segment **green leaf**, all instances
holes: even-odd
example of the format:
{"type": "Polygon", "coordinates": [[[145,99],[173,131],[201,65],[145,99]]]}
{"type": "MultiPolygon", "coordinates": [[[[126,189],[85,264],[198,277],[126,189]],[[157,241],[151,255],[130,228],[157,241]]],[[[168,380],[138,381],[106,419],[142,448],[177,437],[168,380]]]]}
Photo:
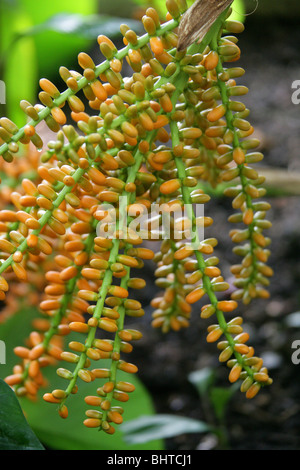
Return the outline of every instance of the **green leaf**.
{"type": "Polygon", "coordinates": [[[16,43],[14,41],[15,37],[19,32],[32,26],[29,16],[21,9],[15,9],[7,8],[7,5],[2,5],[0,13],[0,36],[1,52],[0,75],[6,85],[6,105],[5,114],[13,120],[20,126],[24,125],[26,122],[25,116],[19,105],[20,99],[26,99],[30,101],[34,101],[37,78],[37,65],[35,45],[31,38],[26,38],[16,43]]]}
{"type": "Polygon", "coordinates": [[[211,432],[212,428],[204,422],[185,417],[163,414],[152,416],[142,416],[135,420],[123,424],[122,429],[125,435],[126,441],[130,444],[139,444],[144,443],[158,439],[163,439],[189,433],[196,433],[211,432]]]}
{"type": "MultiPolygon", "coordinates": [[[[123,22],[123,18],[106,15],[92,15],[86,16],[78,14],[64,13],[60,13],[55,15],[43,23],[37,25],[23,32],[22,35],[31,36],[44,32],[51,31],[67,35],[73,35],[82,38],[95,40],[100,33],[113,38],[120,36],[120,26],[123,22]]],[[[141,23],[130,19],[127,23],[130,28],[137,30],[141,30],[141,23]]]]}
{"type": "MultiPolygon", "coordinates": [[[[84,397],[88,395],[96,395],[96,388],[101,385],[95,382],[89,383],[80,382],[78,394],[70,397],[67,404],[69,412],[69,416],[66,420],[62,421],[57,412],[57,406],[47,403],[40,397],[38,403],[32,403],[25,399],[21,399],[22,406],[30,424],[41,441],[50,448],[65,450],[97,450],[154,449],[158,450],[162,449],[162,443],[159,441],[160,437],[156,436],[153,446],[137,446],[138,442],[132,442],[133,447],[128,447],[118,426],[116,426],[116,432],[112,437],[103,432],[99,432],[95,429],[88,429],[83,424],[83,420],[86,418],[85,413],[90,407],[84,402],[84,397]]],[[[132,395],[130,400],[124,405],[124,420],[130,420],[145,412],[150,414],[154,412],[150,396],[139,380],[135,376],[129,380],[135,385],[136,389],[132,395]]],[[[51,368],[47,372],[46,376],[51,384],[49,391],[59,388],[64,388],[67,382],[57,376],[55,369],[51,368]]],[[[128,374],[122,372],[118,374],[119,380],[128,381],[128,374]]],[[[109,364],[103,361],[100,366],[106,368],[109,364]]],[[[66,363],[61,367],[67,367],[70,365],[66,363]]],[[[72,337],[72,339],[78,340],[78,337],[72,337]]]]}
{"type": "Polygon", "coordinates": [[[198,392],[201,397],[205,396],[210,388],[214,381],[214,370],[208,367],[201,369],[193,372],[188,375],[188,379],[196,388],[198,392]]]}
{"type": "Polygon", "coordinates": [[[210,394],[210,400],[214,408],[215,414],[219,421],[222,422],[224,419],[228,403],[236,391],[239,386],[238,384],[234,384],[234,385],[228,388],[219,387],[215,387],[211,389],[210,394]]]}
{"type": "Polygon", "coordinates": [[[26,38],[15,45],[12,49],[6,64],[4,75],[4,81],[6,84],[6,105],[7,109],[6,114],[20,127],[26,124],[26,117],[24,113],[20,108],[19,104],[22,99],[26,99],[30,102],[35,102],[35,91],[37,79],[37,65],[34,45],[30,38],[26,38]]]}
{"type": "Polygon", "coordinates": [[[8,385],[4,381],[0,379],[0,400],[1,404],[0,411],[0,450],[45,450],[41,444],[29,426],[25,418],[18,401],[14,393],[8,385]]]}
{"type": "MultiPolygon", "coordinates": [[[[29,424],[42,443],[49,448],[61,450],[138,450],[142,449],[157,450],[163,450],[163,442],[158,438],[150,444],[135,444],[130,446],[125,442],[123,434],[119,426],[116,426],[116,432],[112,437],[95,429],[88,429],[83,424],[86,410],[89,409],[84,400],[85,395],[96,395],[96,389],[103,383],[97,380],[88,384],[80,380],[78,393],[70,397],[67,404],[69,411],[69,417],[63,421],[58,414],[56,405],[46,403],[42,398],[43,394],[58,388],[65,388],[67,382],[56,375],[56,367],[50,367],[42,371],[49,382],[49,387],[40,391],[37,402],[32,402],[24,398],[20,399],[20,403],[26,415],[29,424]]],[[[36,308],[25,308],[13,316],[5,323],[0,325],[0,340],[4,340],[6,347],[7,365],[0,365],[0,377],[5,377],[10,374],[13,366],[18,361],[13,352],[14,347],[24,344],[25,339],[31,331],[31,321],[39,315],[36,308]]],[[[135,375],[129,378],[136,388],[129,400],[124,406],[124,420],[132,420],[143,414],[152,415],[154,411],[152,400],[147,390],[135,375]]],[[[128,381],[128,374],[118,371],[119,380],[128,381]]],[[[67,340],[82,340],[82,335],[70,335],[67,340]]],[[[108,367],[108,362],[102,361],[100,367],[108,367]]],[[[62,367],[70,367],[70,364],[62,363],[62,367]]]]}
{"type": "MultiPolygon", "coordinates": [[[[39,78],[44,76],[54,81],[58,79],[58,68],[62,65],[72,67],[76,62],[76,56],[81,50],[88,51],[92,44],[90,39],[80,37],[71,34],[67,35],[58,32],[45,30],[40,32],[40,34],[33,37],[37,53],[37,58],[39,69],[39,78]]],[[[98,10],[98,0],[52,0],[47,2],[47,6],[45,8],[45,2],[38,2],[35,0],[19,0],[20,5],[24,8],[31,20],[32,25],[38,25],[44,23],[50,18],[60,13],[87,15],[96,14],[98,10]]],[[[92,40],[96,44],[96,35],[92,40]]]]}
{"type": "MultiPolygon", "coordinates": [[[[127,0],[126,2],[123,0],[98,0],[99,7],[99,11],[103,14],[107,14],[113,16],[114,16],[117,11],[118,16],[122,17],[123,19],[122,23],[124,23],[124,18],[128,19],[134,17],[134,12],[136,9],[136,4],[135,0],[127,0]]],[[[150,0],[144,0],[144,5],[150,0]]]]}
{"type": "Polygon", "coordinates": [[[199,394],[202,398],[209,398],[210,401],[214,409],[215,414],[219,421],[223,421],[228,403],[231,398],[237,389],[239,384],[235,384],[228,388],[216,387],[212,387],[215,381],[215,377],[214,370],[208,367],[195,371],[189,374],[188,379],[197,389],[199,394]]]}
{"type": "Polygon", "coordinates": [[[165,0],[156,0],[145,2],[145,0],[133,0],[134,2],[142,7],[145,7],[152,6],[156,9],[159,14],[161,18],[164,18],[167,12],[166,4],[165,0]]]}

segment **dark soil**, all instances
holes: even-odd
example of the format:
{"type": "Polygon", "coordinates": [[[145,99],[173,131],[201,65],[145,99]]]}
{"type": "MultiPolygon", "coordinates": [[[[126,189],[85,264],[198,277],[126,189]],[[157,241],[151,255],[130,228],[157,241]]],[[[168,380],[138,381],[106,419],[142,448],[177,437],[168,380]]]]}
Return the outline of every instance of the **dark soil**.
{"type": "MultiPolygon", "coordinates": [[[[268,218],[274,223],[269,233],[272,239],[272,253],[270,264],[275,272],[270,288],[271,298],[267,301],[255,301],[249,306],[239,308],[245,319],[245,327],[251,334],[251,343],[262,357],[274,381],[273,385],[262,391],[253,401],[249,401],[237,390],[229,404],[226,415],[225,425],[229,449],[287,450],[300,449],[300,365],[294,365],[291,360],[293,340],[300,339],[300,329],[287,327],[288,314],[299,310],[300,261],[300,197],[279,197],[267,199],[273,204],[268,218]]],[[[300,107],[291,103],[292,81],[300,79],[300,31],[297,24],[272,19],[272,23],[261,21],[254,15],[247,19],[246,30],[240,37],[239,44],[242,50],[240,65],[247,70],[242,82],[251,89],[245,100],[251,111],[250,118],[262,143],[262,149],[265,155],[264,166],[300,171],[300,107]]],[[[218,353],[215,345],[208,345],[205,340],[208,323],[199,318],[200,307],[196,304],[189,329],[166,335],[151,329],[150,325],[152,308],[148,309],[143,321],[144,338],[136,345],[133,360],[139,367],[141,378],[153,397],[157,412],[186,416],[215,423],[214,415],[207,402],[200,399],[194,387],[188,380],[188,373],[204,367],[211,367],[216,370],[216,386],[229,387],[226,366],[218,364],[218,353]]],[[[212,215],[215,221],[212,232],[219,239],[218,253],[224,275],[231,281],[230,265],[239,262],[233,252],[228,232],[230,228],[226,218],[232,213],[231,202],[223,199],[215,199],[207,205],[206,214],[212,215]]],[[[221,447],[213,436],[188,434],[167,441],[167,448],[174,450],[209,449],[221,447]]],[[[149,265],[146,274],[148,278],[143,300],[148,304],[157,289],[153,283],[153,266],[149,265]]]]}

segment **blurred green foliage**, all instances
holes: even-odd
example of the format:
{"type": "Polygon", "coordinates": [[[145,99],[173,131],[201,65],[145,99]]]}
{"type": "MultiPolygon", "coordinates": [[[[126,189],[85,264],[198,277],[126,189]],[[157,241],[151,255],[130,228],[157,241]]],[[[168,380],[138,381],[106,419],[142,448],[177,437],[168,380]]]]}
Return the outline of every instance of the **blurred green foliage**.
{"type": "Polygon", "coordinates": [[[0,2],[0,78],[6,83],[6,110],[2,105],[0,110],[3,111],[19,125],[24,125],[24,115],[19,108],[19,103],[22,98],[32,102],[36,100],[36,89],[39,77],[45,76],[50,79],[57,74],[58,67],[63,64],[70,65],[80,50],[88,48],[92,44],[90,40],[81,36],[71,35],[66,35],[61,32],[44,29],[37,36],[21,36],[25,31],[44,22],[56,14],[63,12],[71,14],[91,15],[97,13],[97,0],[54,0],[43,2],[36,2],[36,0],[19,0],[9,1],[0,2]]]}
{"type": "MultiPolygon", "coordinates": [[[[162,18],[165,18],[165,16],[167,12],[166,4],[165,0],[132,0],[136,3],[141,7],[146,7],[144,6],[148,4],[155,7],[160,14],[162,18]]],[[[233,13],[231,19],[235,19],[241,21],[243,20],[243,15],[245,11],[244,8],[244,0],[234,0],[233,5],[232,3],[233,13]]],[[[188,7],[189,6],[191,6],[194,2],[196,0],[187,0],[188,7]]]]}
{"type": "MultiPolygon", "coordinates": [[[[119,15],[127,18],[131,16],[140,16],[143,10],[150,6],[155,7],[160,14],[161,18],[164,19],[167,11],[165,4],[165,0],[126,0],[126,2],[122,0],[114,0],[113,2],[110,0],[99,0],[100,10],[103,13],[111,14],[112,15],[117,11],[119,15]]],[[[236,19],[243,20],[244,8],[244,0],[235,0],[233,4],[233,8],[235,12],[233,15],[236,19]]],[[[195,0],[187,0],[188,5],[191,6],[195,0]]]]}

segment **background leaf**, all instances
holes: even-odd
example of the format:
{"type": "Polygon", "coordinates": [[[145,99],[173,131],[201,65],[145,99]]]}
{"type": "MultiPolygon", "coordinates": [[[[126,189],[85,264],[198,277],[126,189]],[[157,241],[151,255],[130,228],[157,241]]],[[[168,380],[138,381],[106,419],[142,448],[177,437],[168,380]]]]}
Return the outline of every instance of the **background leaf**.
{"type": "Polygon", "coordinates": [[[6,114],[20,126],[25,124],[26,122],[24,113],[20,109],[19,103],[23,98],[31,101],[35,101],[35,88],[38,77],[35,44],[31,37],[25,38],[16,43],[14,42],[15,36],[19,32],[32,26],[30,18],[25,11],[19,8],[14,9],[6,5],[0,5],[0,42],[1,46],[0,63],[0,79],[4,80],[6,87],[6,106],[2,105],[0,106],[1,115],[6,114]]]}
{"type": "MultiPolygon", "coordinates": [[[[121,36],[120,29],[120,25],[123,23],[124,19],[116,16],[104,15],[92,15],[86,16],[78,14],[64,13],[60,13],[55,15],[43,23],[34,26],[23,32],[21,36],[30,36],[39,34],[46,31],[60,33],[66,35],[70,34],[80,38],[95,40],[100,33],[113,38],[121,36]]],[[[128,20],[126,24],[136,31],[141,30],[141,23],[134,20],[128,20]]]]}
{"type": "MultiPolygon", "coordinates": [[[[43,77],[57,79],[58,69],[61,65],[70,66],[76,61],[77,54],[83,50],[87,52],[92,45],[92,40],[71,34],[67,36],[60,32],[50,31],[45,30],[33,38],[37,53],[37,58],[39,69],[39,78],[43,77]]],[[[54,0],[43,2],[38,2],[35,0],[18,0],[30,18],[32,25],[38,25],[45,22],[55,15],[63,13],[66,14],[92,15],[98,12],[98,0],[54,0]]],[[[93,42],[96,43],[96,37],[94,37],[93,42]]]]}
{"type": "MultiPolygon", "coordinates": [[[[165,18],[165,16],[167,12],[166,4],[165,0],[133,0],[136,4],[140,5],[140,7],[154,6],[160,14],[161,18],[165,18]]],[[[231,16],[230,19],[232,19],[242,21],[244,20],[244,12],[245,14],[244,1],[242,0],[234,0],[232,7],[233,11],[231,16]]],[[[189,7],[193,4],[195,0],[187,0],[187,3],[189,7]]]]}
{"type": "Polygon", "coordinates": [[[215,379],[214,370],[208,367],[204,368],[193,372],[188,375],[188,379],[196,388],[200,396],[202,397],[206,395],[210,387],[213,383],[215,379]]]}
{"type": "MultiPolygon", "coordinates": [[[[65,388],[67,382],[56,375],[56,367],[50,367],[44,372],[49,382],[49,387],[40,391],[37,402],[33,403],[26,399],[20,399],[21,405],[29,424],[42,443],[49,448],[61,450],[122,450],[126,449],[133,450],[142,449],[159,450],[163,449],[163,443],[158,437],[150,444],[128,446],[124,439],[124,435],[117,425],[116,432],[112,437],[103,432],[99,432],[95,429],[88,429],[82,424],[85,417],[85,411],[89,408],[84,401],[84,395],[94,395],[99,385],[95,382],[88,384],[84,382],[79,383],[79,390],[77,394],[70,397],[68,402],[69,416],[66,420],[62,420],[57,412],[57,406],[45,402],[42,398],[43,394],[56,388],[65,388]]],[[[26,308],[17,313],[4,324],[0,324],[0,340],[6,341],[7,365],[0,365],[0,374],[2,378],[10,374],[13,366],[18,361],[12,350],[15,346],[24,344],[24,340],[30,332],[31,321],[39,314],[35,308],[30,309],[26,308]]],[[[136,389],[131,398],[124,406],[124,420],[131,420],[143,414],[154,414],[154,407],[150,396],[146,389],[137,377],[133,376],[129,380],[135,385],[136,389]]],[[[120,371],[119,380],[128,381],[128,374],[120,371]]],[[[79,339],[79,335],[69,335],[68,341],[79,339]]],[[[107,367],[107,363],[103,361],[100,367],[107,367]]],[[[62,363],[62,367],[70,367],[68,363],[62,363]]]]}
{"type": "Polygon", "coordinates": [[[229,401],[232,397],[236,391],[240,384],[235,384],[229,388],[219,387],[213,387],[210,392],[210,400],[214,408],[215,414],[219,421],[223,422],[229,401]]]}
{"type": "Polygon", "coordinates": [[[0,450],[45,450],[27,423],[18,401],[14,393],[8,385],[4,381],[0,379],[0,400],[1,404],[0,411],[0,450]]]}
{"type": "Polygon", "coordinates": [[[158,438],[161,439],[168,438],[188,433],[200,433],[212,431],[211,427],[204,422],[185,417],[162,414],[152,416],[142,416],[133,421],[126,422],[122,425],[122,429],[125,435],[125,440],[130,444],[136,444],[148,442],[158,438]]]}

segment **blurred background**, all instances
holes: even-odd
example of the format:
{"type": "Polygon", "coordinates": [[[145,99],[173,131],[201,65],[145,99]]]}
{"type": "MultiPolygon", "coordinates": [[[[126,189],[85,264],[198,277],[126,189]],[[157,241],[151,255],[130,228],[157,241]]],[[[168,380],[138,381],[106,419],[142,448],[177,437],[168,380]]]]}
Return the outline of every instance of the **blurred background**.
{"type": "MultiPolygon", "coordinates": [[[[265,158],[261,165],[261,172],[267,176],[267,200],[273,205],[268,218],[274,223],[268,234],[272,239],[270,264],[275,273],[271,283],[269,300],[255,301],[249,306],[240,309],[245,319],[245,327],[258,354],[262,356],[275,383],[250,402],[227,382],[227,368],[219,365],[215,345],[207,345],[205,339],[208,323],[199,318],[200,305],[195,305],[190,328],[181,332],[165,335],[150,328],[152,307],[146,307],[146,317],[138,320],[137,328],[142,330],[144,336],[134,349],[131,360],[139,366],[139,386],[136,400],[131,398],[132,405],[128,412],[129,421],[144,415],[143,420],[133,421],[109,442],[104,438],[100,444],[101,448],[140,448],[181,450],[227,448],[232,449],[270,449],[288,450],[300,448],[300,366],[292,362],[293,342],[300,339],[300,116],[300,105],[292,102],[293,85],[300,77],[300,3],[296,0],[277,2],[270,0],[236,0],[233,7],[235,16],[245,23],[245,32],[238,37],[242,55],[239,65],[247,71],[241,82],[251,90],[244,100],[251,111],[250,120],[260,141],[265,158]]],[[[18,103],[22,99],[37,103],[39,77],[50,78],[62,91],[64,86],[57,72],[60,64],[78,70],[77,54],[83,50],[91,55],[96,63],[102,61],[96,39],[98,34],[106,34],[121,48],[120,24],[125,22],[138,32],[142,31],[138,22],[148,5],[156,6],[163,18],[165,9],[163,0],[50,0],[39,2],[32,0],[0,0],[0,78],[6,86],[6,100],[0,100],[0,116],[6,115],[20,125],[24,124],[18,103]]],[[[83,442],[80,431],[74,434],[74,420],[63,426],[63,436],[59,434],[56,417],[52,419],[53,409],[49,406],[24,404],[29,422],[41,440],[50,448],[100,448],[96,441],[103,438],[93,431],[93,437],[87,432],[88,440],[83,442]],[[41,426],[41,415],[48,422],[47,426],[41,426]]],[[[232,212],[231,202],[217,194],[206,206],[206,214],[214,217],[214,224],[208,236],[218,234],[219,244],[216,252],[220,259],[225,278],[232,283],[230,265],[237,263],[228,233],[230,229],[227,219],[232,212]]],[[[147,286],[140,295],[140,300],[147,306],[158,289],[154,283],[154,266],[149,262],[145,271],[147,286]]],[[[2,379],[13,365],[14,358],[9,355],[7,366],[0,366],[0,372],[2,379]]],[[[1,333],[9,341],[9,334],[17,328],[15,324],[1,333]]]]}

